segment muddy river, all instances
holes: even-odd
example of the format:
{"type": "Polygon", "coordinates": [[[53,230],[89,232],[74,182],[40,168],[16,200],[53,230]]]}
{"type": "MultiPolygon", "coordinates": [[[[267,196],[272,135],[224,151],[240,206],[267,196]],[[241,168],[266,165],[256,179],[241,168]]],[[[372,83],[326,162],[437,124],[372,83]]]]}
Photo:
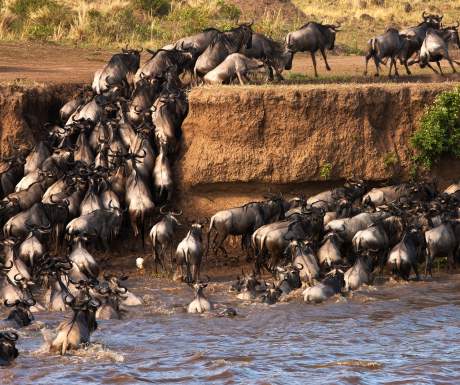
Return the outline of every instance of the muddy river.
{"type": "Polygon", "coordinates": [[[169,282],[142,277],[130,280],[130,288],[145,299],[146,305],[138,308],[131,308],[123,321],[101,321],[89,347],[77,353],[62,357],[47,354],[42,334],[43,330],[55,328],[64,315],[57,313],[37,314],[35,325],[21,331],[18,346],[20,356],[11,367],[1,369],[0,384],[75,384],[205,384],[434,384],[460,383],[460,275],[437,275],[433,281],[402,283],[389,283],[365,288],[348,297],[337,297],[324,304],[312,305],[303,303],[300,297],[272,306],[243,302],[227,291],[229,283],[211,283],[205,294],[219,307],[233,306],[239,314],[233,318],[224,318],[211,315],[188,315],[183,308],[194,296],[190,288],[169,282]]]}

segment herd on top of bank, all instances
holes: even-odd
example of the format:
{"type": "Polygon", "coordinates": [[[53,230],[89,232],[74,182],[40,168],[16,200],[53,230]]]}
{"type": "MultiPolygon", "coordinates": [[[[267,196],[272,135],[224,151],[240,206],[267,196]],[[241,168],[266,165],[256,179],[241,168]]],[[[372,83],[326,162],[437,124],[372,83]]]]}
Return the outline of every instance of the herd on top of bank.
{"type": "MultiPolygon", "coordinates": [[[[322,54],[327,71],[331,70],[327,60],[326,51],[334,49],[336,33],[340,31],[340,25],[326,24],[315,22],[308,22],[298,30],[288,33],[283,44],[251,30],[252,22],[223,32],[211,27],[195,35],[183,38],[156,51],[148,50],[153,56],[140,68],[130,68],[128,72],[135,71],[134,83],[143,78],[152,79],[163,74],[166,68],[175,65],[180,73],[187,71],[193,75],[196,82],[202,81],[209,84],[228,84],[237,79],[241,85],[249,81],[248,73],[261,71],[264,66],[269,81],[273,80],[273,72],[280,81],[284,70],[290,70],[295,52],[310,52],[315,74],[318,77],[315,55],[318,50],[322,54]]],[[[411,74],[409,67],[417,63],[423,68],[427,66],[438,73],[431,63],[436,63],[441,74],[440,60],[448,60],[453,72],[457,72],[453,64],[460,65],[457,61],[453,60],[449,54],[449,45],[460,47],[458,31],[459,23],[449,26],[442,24],[443,16],[423,12],[421,22],[416,26],[409,27],[400,31],[394,28],[388,28],[384,33],[369,40],[365,60],[365,74],[367,75],[369,59],[373,59],[376,67],[376,75],[380,75],[380,65],[389,63],[389,76],[393,75],[399,76],[397,61],[406,68],[407,75],[411,74]]],[[[103,89],[110,85],[124,80],[124,76],[113,72],[103,72],[99,78],[96,76],[94,85],[103,89]]]]}

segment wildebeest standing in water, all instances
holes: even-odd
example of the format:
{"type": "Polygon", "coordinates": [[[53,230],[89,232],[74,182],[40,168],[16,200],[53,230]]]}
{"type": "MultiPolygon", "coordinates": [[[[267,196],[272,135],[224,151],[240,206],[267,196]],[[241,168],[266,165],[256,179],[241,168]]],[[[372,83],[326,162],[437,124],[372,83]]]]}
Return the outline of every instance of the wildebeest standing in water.
{"type": "Polygon", "coordinates": [[[319,49],[326,64],[326,68],[329,72],[331,69],[327,61],[326,53],[326,49],[334,50],[336,33],[339,29],[340,25],[338,26],[331,24],[324,24],[313,22],[309,22],[302,26],[299,30],[288,33],[285,39],[287,48],[294,54],[297,52],[310,52],[314,68],[315,76],[318,77],[315,54],[319,49]]]}

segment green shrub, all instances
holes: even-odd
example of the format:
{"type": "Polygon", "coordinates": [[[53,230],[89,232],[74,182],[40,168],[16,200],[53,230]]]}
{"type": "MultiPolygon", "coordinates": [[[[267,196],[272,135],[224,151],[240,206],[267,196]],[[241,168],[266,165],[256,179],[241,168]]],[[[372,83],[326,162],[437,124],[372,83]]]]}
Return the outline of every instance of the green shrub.
{"type": "Polygon", "coordinates": [[[28,16],[30,12],[34,11],[38,9],[51,4],[55,4],[54,0],[17,0],[11,3],[9,7],[10,11],[19,16],[24,18],[28,16]]]}
{"type": "Polygon", "coordinates": [[[332,171],[332,164],[330,163],[324,163],[320,168],[320,177],[325,180],[329,179],[331,175],[332,171]]]}
{"type": "Polygon", "coordinates": [[[170,10],[171,6],[171,0],[134,0],[134,6],[139,9],[150,13],[158,16],[162,15],[166,15],[170,10]]]}
{"type": "Polygon", "coordinates": [[[456,157],[460,157],[460,87],[455,90],[441,93],[435,100],[432,106],[429,107],[422,116],[419,129],[415,132],[411,139],[411,143],[416,151],[415,162],[429,169],[444,155],[451,155],[456,157]]]}

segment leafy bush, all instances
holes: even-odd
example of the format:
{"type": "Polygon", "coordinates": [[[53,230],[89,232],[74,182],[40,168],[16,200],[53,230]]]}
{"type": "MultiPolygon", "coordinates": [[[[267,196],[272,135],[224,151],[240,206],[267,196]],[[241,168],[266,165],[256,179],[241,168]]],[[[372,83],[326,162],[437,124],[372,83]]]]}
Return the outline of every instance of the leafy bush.
{"type": "Polygon", "coordinates": [[[38,9],[51,4],[55,4],[54,0],[17,0],[12,3],[9,6],[10,11],[19,16],[24,18],[28,16],[30,12],[34,11],[38,9]]]}
{"type": "Polygon", "coordinates": [[[171,5],[171,1],[169,0],[134,0],[134,3],[135,7],[141,10],[146,11],[155,15],[165,15],[169,12],[171,5]]]}
{"type": "Polygon", "coordinates": [[[416,151],[415,162],[427,168],[431,168],[435,162],[445,155],[452,155],[456,157],[460,157],[460,87],[455,90],[441,93],[435,100],[432,106],[427,109],[421,119],[419,128],[411,138],[411,142],[416,151]]]}
{"type": "Polygon", "coordinates": [[[332,164],[330,163],[324,163],[320,168],[320,177],[325,180],[329,179],[331,175],[332,171],[332,164]]]}

